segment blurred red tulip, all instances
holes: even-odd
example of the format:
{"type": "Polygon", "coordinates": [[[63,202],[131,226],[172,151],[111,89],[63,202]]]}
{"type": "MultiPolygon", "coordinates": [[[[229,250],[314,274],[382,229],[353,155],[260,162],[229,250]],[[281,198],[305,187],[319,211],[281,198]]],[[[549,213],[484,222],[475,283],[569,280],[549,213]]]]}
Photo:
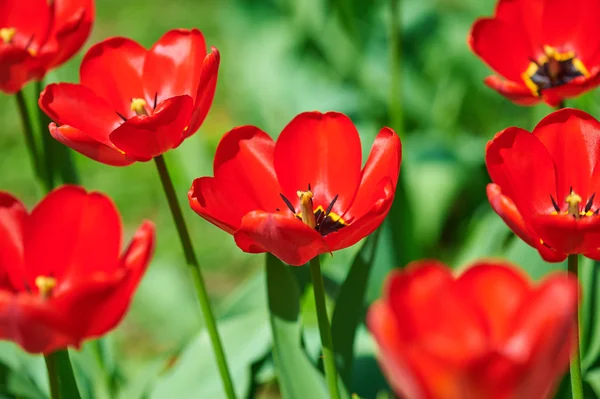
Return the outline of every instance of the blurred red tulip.
{"type": "Polygon", "coordinates": [[[485,80],[486,84],[517,104],[530,105],[543,101],[552,106],[557,106],[566,98],[574,97],[600,84],[600,32],[596,18],[600,13],[600,0],[545,1],[533,0],[499,0],[494,17],[478,19],[473,26],[469,38],[469,44],[475,53],[504,79],[492,75],[485,80]]]}
{"type": "Polygon", "coordinates": [[[169,30],[149,51],[130,39],[120,37],[108,39],[93,46],[84,57],[80,69],[80,84],[51,84],[40,94],[39,105],[46,114],[60,125],[50,124],[49,129],[54,138],[86,156],[103,163],[116,166],[128,165],[136,161],[147,161],[181,144],[183,140],[197,131],[207,115],[215,93],[220,56],[215,47],[207,56],[204,37],[198,29],[186,30],[169,30]]]}
{"type": "Polygon", "coordinates": [[[536,288],[508,264],[482,262],[474,265],[457,278],[453,277],[450,270],[444,265],[434,261],[420,261],[412,264],[405,270],[394,270],[388,277],[383,298],[373,304],[368,313],[368,325],[379,346],[379,360],[390,384],[399,396],[412,399],[502,399],[517,398],[540,399],[549,397],[567,368],[571,351],[575,341],[575,324],[578,302],[578,287],[576,278],[562,274],[547,278],[536,288]]]}
{"type": "Polygon", "coordinates": [[[122,227],[119,215],[110,199],[100,193],[87,193],[77,186],[64,186],[50,193],[28,214],[22,203],[9,194],[0,192],[0,339],[13,341],[30,353],[48,353],[70,346],[79,347],[84,340],[101,336],[115,327],[124,316],[136,288],[150,260],[154,245],[154,225],[147,221],[139,228],[127,250],[120,257],[122,227]]]}
{"type": "Polygon", "coordinates": [[[499,133],[486,146],[486,165],[492,181],[487,190],[489,200],[493,208],[519,237],[538,250],[546,261],[555,262],[564,260],[569,254],[583,254],[591,258],[600,260],[600,224],[598,200],[595,195],[600,189],[600,154],[598,147],[600,140],[600,123],[590,115],[574,109],[563,109],[550,114],[537,125],[531,133],[513,126],[499,133]]]}
{"type": "Polygon", "coordinates": [[[82,46],[89,35],[94,18],[94,0],[0,0],[0,91],[7,93],[16,93],[29,81],[42,79],[47,72],[65,62],[75,54],[82,46]]]}
{"type": "Polygon", "coordinates": [[[401,161],[401,142],[393,130],[384,127],[377,135],[365,167],[361,170],[362,157],[360,137],[351,120],[345,114],[308,112],[297,116],[283,129],[276,143],[264,132],[253,126],[238,127],[225,134],[217,149],[214,161],[214,178],[204,177],[195,180],[188,194],[190,205],[196,213],[234,236],[237,245],[245,252],[254,253],[270,252],[288,264],[301,266],[317,255],[351,246],[375,230],[387,215],[394,197],[401,161]]]}

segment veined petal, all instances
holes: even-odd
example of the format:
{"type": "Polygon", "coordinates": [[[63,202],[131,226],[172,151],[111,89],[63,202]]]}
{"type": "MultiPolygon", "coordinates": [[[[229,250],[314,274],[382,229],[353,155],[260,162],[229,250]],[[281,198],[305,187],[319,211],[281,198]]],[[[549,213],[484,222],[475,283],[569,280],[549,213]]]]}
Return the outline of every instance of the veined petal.
{"type": "Polygon", "coordinates": [[[220,55],[218,51],[215,47],[212,47],[210,52],[203,60],[201,72],[195,98],[194,110],[190,127],[186,133],[186,137],[196,132],[203,122],[208,113],[213,101],[216,89],[219,65],[220,65],[220,55]]]}
{"type": "Polygon", "coordinates": [[[503,79],[494,75],[484,79],[484,83],[489,87],[516,104],[526,106],[538,104],[542,101],[542,97],[535,96],[529,88],[523,84],[517,83],[503,79]]]}
{"type": "Polygon", "coordinates": [[[21,201],[9,194],[4,192],[0,192],[0,290],[13,291],[23,288],[24,271],[23,252],[23,230],[28,216],[27,211],[21,201]]]}

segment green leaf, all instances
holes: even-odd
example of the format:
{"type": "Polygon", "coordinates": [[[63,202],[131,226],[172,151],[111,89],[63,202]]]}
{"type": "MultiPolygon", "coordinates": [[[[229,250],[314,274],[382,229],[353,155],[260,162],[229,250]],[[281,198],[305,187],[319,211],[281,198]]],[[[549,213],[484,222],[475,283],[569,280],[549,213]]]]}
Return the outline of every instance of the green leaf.
{"type": "Polygon", "coordinates": [[[370,272],[375,258],[377,244],[381,233],[379,229],[368,237],[360,251],[355,258],[345,280],[341,286],[332,318],[332,335],[339,374],[347,389],[351,389],[354,345],[357,327],[363,322],[365,314],[365,295],[370,272]]]}
{"type": "Polygon", "coordinates": [[[301,292],[295,279],[289,268],[272,255],[267,254],[266,268],[267,288],[273,338],[273,350],[280,388],[284,399],[288,398],[293,399],[297,398],[326,399],[328,395],[326,386],[323,377],[309,360],[301,346],[300,305],[301,292]]]}
{"type": "Polygon", "coordinates": [[[550,273],[557,271],[567,271],[567,265],[566,261],[554,263],[545,262],[542,258],[537,250],[529,245],[519,238],[514,236],[504,255],[506,259],[514,263],[526,272],[534,280],[539,280],[550,273]]]}
{"type": "Polygon", "coordinates": [[[596,307],[600,300],[600,262],[595,262],[586,258],[580,257],[580,279],[582,286],[582,290],[583,298],[581,308],[581,318],[582,322],[581,331],[582,367],[584,371],[597,367],[600,363],[600,316],[596,307]]]}

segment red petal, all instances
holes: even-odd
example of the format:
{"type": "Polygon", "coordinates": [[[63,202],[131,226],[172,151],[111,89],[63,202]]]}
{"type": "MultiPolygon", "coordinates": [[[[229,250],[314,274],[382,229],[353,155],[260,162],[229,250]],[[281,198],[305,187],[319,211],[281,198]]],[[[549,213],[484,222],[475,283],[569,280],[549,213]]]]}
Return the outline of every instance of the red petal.
{"type": "Polygon", "coordinates": [[[120,218],[111,200],[99,193],[86,193],[83,189],[76,186],[64,186],[51,192],[35,207],[27,223],[24,233],[25,262],[30,286],[34,287],[36,276],[51,276],[57,279],[56,294],[74,284],[84,276],[98,272],[108,272],[116,269],[121,242],[121,223],[120,218]]]}
{"type": "Polygon", "coordinates": [[[562,109],[547,116],[534,128],[533,133],[546,147],[555,164],[557,183],[557,201],[562,205],[571,188],[586,201],[596,189],[590,185],[593,171],[600,176],[600,123],[591,116],[581,111],[573,109],[562,109]]]}
{"type": "Polygon", "coordinates": [[[538,104],[543,98],[533,95],[530,89],[524,85],[500,78],[497,76],[489,76],[483,81],[487,86],[497,91],[497,92],[516,104],[526,106],[538,104]]]}
{"type": "Polygon", "coordinates": [[[80,68],[80,83],[92,89],[98,95],[107,100],[111,107],[125,117],[129,118],[137,115],[131,109],[131,99],[136,98],[145,99],[149,104],[153,104],[153,98],[146,98],[142,78],[143,65],[147,52],[141,45],[127,38],[116,37],[107,39],[91,47],[85,55],[80,68]]]}
{"type": "Polygon", "coordinates": [[[534,213],[550,214],[553,210],[550,194],[556,199],[556,182],[554,166],[551,156],[538,138],[523,129],[512,127],[506,129],[499,133],[487,144],[486,153],[486,165],[492,181],[501,187],[503,194],[513,201],[525,221],[534,213]],[[531,184],[532,180],[536,184],[531,184]]]}
{"type": "Polygon", "coordinates": [[[359,218],[354,220],[347,226],[342,228],[336,232],[331,233],[325,236],[325,241],[328,245],[331,251],[342,249],[353,245],[377,229],[381,224],[387,215],[394,199],[395,192],[394,185],[389,177],[384,177],[377,186],[372,188],[371,199],[371,209],[365,213],[359,218]]]}
{"type": "Polygon", "coordinates": [[[369,157],[361,174],[361,178],[358,190],[351,206],[344,215],[345,220],[355,220],[361,217],[372,209],[375,203],[382,198],[381,193],[381,181],[389,179],[392,185],[392,191],[394,191],[397,183],[402,156],[402,148],[400,140],[397,134],[391,129],[387,128],[383,128],[376,137],[371,150],[369,157]]]}
{"type": "Polygon", "coordinates": [[[600,219],[596,216],[586,217],[576,220],[573,216],[565,214],[558,215],[535,215],[531,220],[532,227],[535,232],[539,234],[543,241],[557,251],[569,254],[573,254],[592,253],[600,249],[600,219]]]}
{"type": "Polygon", "coordinates": [[[24,48],[28,41],[33,39],[37,45],[47,37],[51,22],[49,5],[47,0],[30,0],[26,1],[20,0],[4,0],[0,2],[0,27],[16,28],[17,32],[14,39],[13,44],[19,47],[24,48]]]}
{"type": "Polygon", "coordinates": [[[9,194],[4,192],[0,192],[0,290],[15,291],[23,288],[23,229],[28,215],[26,210],[22,203],[16,198],[9,194]]]}
{"type": "Polygon", "coordinates": [[[560,262],[566,259],[567,254],[563,253],[559,253],[544,245],[540,242],[540,238],[527,227],[521,215],[515,206],[512,200],[502,194],[501,189],[498,185],[492,183],[487,185],[487,195],[490,203],[495,212],[499,215],[511,230],[521,239],[531,246],[537,249],[544,260],[548,262],[560,262]]]}
{"type": "Polygon", "coordinates": [[[49,354],[55,350],[78,345],[78,340],[65,330],[66,324],[65,316],[57,309],[52,308],[48,302],[43,302],[40,298],[27,294],[15,294],[0,290],[0,339],[9,340],[16,343],[29,353],[38,353],[49,354]]]}
{"type": "Polygon", "coordinates": [[[476,21],[472,28],[469,39],[469,43],[473,51],[486,63],[499,74],[509,80],[516,82],[522,82],[522,75],[527,69],[530,62],[530,58],[536,55],[529,42],[523,26],[512,21],[508,22],[500,19],[483,18],[476,21]]]}
{"type": "Polygon", "coordinates": [[[107,136],[123,122],[105,100],[99,97],[91,90],[83,85],[63,83],[48,85],[42,92],[38,101],[40,108],[52,119],[61,125],[67,125],[82,132],[92,140],[96,141],[110,148],[114,147],[107,136]]]}
{"type": "Polygon", "coordinates": [[[235,243],[245,252],[254,253],[269,252],[288,264],[294,266],[299,266],[303,265],[316,256],[330,251],[320,234],[315,230],[294,217],[260,211],[253,211],[244,216],[239,230],[234,233],[235,243]]]}
{"type": "Polygon", "coordinates": [[[310,183],[313,194],[315,207],[320,205],[326,208],[336,195],[339,196],[332,211],[342,215],[351,205],[359,185],[361,162],[361,145],[358,132],[348,117],[342,114],[331,112],[323,114],[318,112],[306,112],[297,116],[284,128],[277,141],[275,151],[275,170],[284,194],[294,204],[298,204],[297,190],[306,190],[310,183]]]}
{"type": "Polygon", "coordinates": [[[49,127],[50,133],[54,138],[63,144],[88,157],[102,163],[113,166],[126,166],[131,164],[136,161],[129,158],[124,154],[112,146],[107,146],[100,142],[95,140],[86,134],[79,130],[66,125],[58,127],[54,123],[50,123],[49,127]]]}
{"type": "Polygon", "coordinates": [[[138,230],[122,259],[118,268],[113,270],[102,273],[90,274],[87,280],[83,278],[62,294],[53,299],[53,306],[67,314],[71,323],[69,331],[81,340],[98,337],[112,330],[121,320],[128,309],[136,289],[150,261],[155,241],[155,232],[154,225],[150,222],[145,222],[138,230]]]}
{"type": "Polygon", "coordinates": [[[525,372],[521,377],[520,391],[515,392],[515,397],[529,398],[534,397],[547,397],[558,383],[561,375],[566,371],[569,361],[569,356],[573,347],[578,300],[578,283],[574,277],[561,275],[556,275],[546,279],[542,285],[524,302],[525,306],[521,310],[516,318],[511,339],[507,343],[504,348],[505,355],[513,358],[516,362],[523,363],[525,372]]]}
{"type": "MultiPolygon", "coordinates": [[[[561,50],[577,48],[578,40],[578,33],[581,28],[585,13],[589,11],[583,7],[583,1],[579,0],[570,0],[568,4],[561,0],[544,0],[543,4],[542,25],[542,33],[545,44],[561,50]]],[[[587,40],[591,39],[588,36],[587,40]]]]}
{"type": "Polygon", "coordinates": [[[95,10],[93,0],[54,0],[51,4],[53,11],[54,22],[48,42],[45,44],[42,52],[50,51],[54,53],[52,60],[49,67],[55,67],[62,64],[73,56],[84,44],[90,33],[94,18],[95,10]]]}
{"type": "Polygon", "coordinates": [[[481,314],[488,324],[490,344],[494,346],[501,346],[511,333],[512,321],[530,292],[528,282],[521,273],[507,264],[497,263],[488,263],[480,262],[472,265],[457,279],[456,288],[481,314]]]}
{"type": "Polygon", "coordinates": [[[218,51],[215,47],[211,47],[212,52],[205,57],[203,61],[201,73],[195,99],[194,111],[190,127],[186,133],[186,137],[196,132],[206,117],[212,104],[216,89],[217,79],[220,60],[220,55],[218,51]]]}
{"type": "Polygon", "coordinates": [[[193,101],[191,97],[185,95],[173,97],[160,103],[152,115],[131,118],[110,134],[110,139],[114,145],[124,152],[128,157],[140,161],[147,161],[163,153],[180,145],[183,139],[183,132],[189,124],[193,106],[193,101]]]}
{"type": "Polygon", "coordinates": [[[204,38],[201,32],[196,29],[189,30],[177,29],[166,33],[156,42],[148,52],[143,67],[143,77],[147,98],[153,98],[156,94],[159,103],[169,98],[186,94],[194,99],[195,97],[202,68],[202,62],[206,54],[206,47],[204,38]]]}
{"type": "Polygon", "coordinates": [[[553,107],[557,107],[565,99],[576,97],[600,85],[600,69],[596,68],[590,71],[591,75],[587,77],[580,76],[563,85],[547,89],[542,92],[542,97],[547,104],[553,107]]]}
{"type": "Polygon", "coordinates": [[[273,157],[275,144],[269,136],[258,128],[251,126],[244,126],[235,128],[223,136],[216,151],[214,162],[215,179],[204,177],[195,180],[188,194],[190,205],[194,211],[214,224],[232,234],[239,228],[242,217],[252,210],[262,210],[273,212],[280,208],[288,212],[279,194],[281,190],[277,181],[273,167],[273,157]]]}
{"type": "Polygon", "coordinates": [[[38,60],[34,57],[25,49],[12,46],[8,46],[0,43],[0,91],[4,92],[8,94],[13,94],[21,90],[26,83],[36,75],[36,72],[40,67],[38,60]]]}

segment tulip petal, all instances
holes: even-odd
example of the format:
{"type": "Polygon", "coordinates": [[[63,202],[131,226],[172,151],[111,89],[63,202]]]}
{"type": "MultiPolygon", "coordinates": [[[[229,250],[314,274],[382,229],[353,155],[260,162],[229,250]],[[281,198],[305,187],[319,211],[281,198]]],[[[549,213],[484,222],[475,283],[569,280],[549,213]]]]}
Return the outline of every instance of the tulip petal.
{"type": "Polygon", "coordinates": [[[583,76],[577,77],[566,84],[547,89],[542,92],[542,96],[545,102],[552,107],[556,107],[560,106],[562,101],[565,99],[576,97],[596,87],[600,84],[600,70],[598,66],[590,71],[590,76],[588,77],[583,76]]]}
{"type": "Polygon", "coordinates": [[[0,192],[0,290],[12,291],[16,291],[24,288],[23,283],[23,274],[24,270],[23,257],[23,230],[28,214],[23,204],[17,199],[8,193],[0,192]]]}
{"type": "Polygon", "coordinates": [[[202,63],[206,53],[206,47],[205,40],[201,32],[197,29],[188,30],[184,29],[175,29],[164,34],[152,47],[146,56],[143,68],[143,77],[147,98],[153,98],[156,94],[159,103],[169,98],[186,94],[195,99],[196,92],[202,69],[202,63]]]}
{"type": "Polygon", "coordinates": [[[303,265],[316,256],[330,251],[326,243],[318,232],[294,217],[260,211],[253,211],[243,217],[240,228],[234,234],[235,241],[239,248],[245,252],[254,253],[270,252],[285,263],[294,266],[299,266],[303,265]]]}
{"type": "Polygon", "coordinates": [[[283,129],[276,143],[274,163],[277,176],[285,196],[295,205],[299,204],[297,190],[306,190],[310,184],[314,197],[314,205],[326,208],[337,194],[338,198],[332,211],[341,215],[351,205],[359,185],[361,161],[361,147],[359,135],[351,120],[343,114],[332,112],[323,114],[319,112],[306,112],[297,116],[283,129]]]}
{"type": "Polygon", "coordinates": [[[129,157],[138,161],[147,161],[163,153],[180,145],[183,139],[183,133],[189,123],[194,102],[190,96],[183,95],[168,99],[159,104],[152,115],[135,117],[128,120],[110,134],[110,140],[129,157]]]}
{"type": "Polygon", "coordinates": [[[43,43],[48,35],[51,21],[50,14],[50,9],[47,0],[30,0],[26,1],[18,0],[4,0],[0,2],[0,27],[8,27],[15,28],[17,32],[13,40],[13,44],[18,47],[25,49],[27,42],[32,41],[38,46],[43,43]]]}
{"type": "Polygon", "coordinates": [[[56,293],[71,284],[76,284],[77,279],[96,272],[108,272],[116,268],[121,242],[121,221],[113,203],[108,197],[98,193],[86,193],[82,188],[75,186],[63,186],[50,193],[34,208],[24,230],[25,266],[30,286],[34,289],[37,276],[54,277],[57,281],[56,293]]]}
{"type": "Polygon", "coordinates": [[[392,191],[394,191],[397,183],[402,156],[402,148],[400,140],[397,134],[392,129],[384,128],[377,135],[373,144],[367,161],[361,173],[361,178],[358,190],[350,208],[343,216],[347,220],[355,220],[360,218],[372,209],[376,201],[382,198],[381,194],[381,181],[387,178],[392,182],[392,191]]]}
{"type": "Polygon", "coordinates": [[[196,132],[203,122],[208,113],[213,101],[216,89],[219,65],[220,65],[220,54],[216,48],[212,46],[211,53],[204,58],[200,77],[195,98],[194,112],[192,116],[190,127],[186,133],[186,137],[196,132]]]}
{"type": "Polygon", "coordinates": [[[57,127],[55,123],[50,123],[49,127],[50,133],[56,140],[78,152],[92,159],[105,164],[113,166],[126,166],[135,162],[133,159],[129,158],[123,153],[111,146],[110,147],[92,138],[83,132],[70,126],[64,125],[57,127]]]}
{"type": "Polygon", "coordinates": [[[516,104],[526,106],[538,104],[543,98],[533,95],[531,90],[527,87],[525,85],[506,80],[494,75],[495,76],[490,76],[484,79],[484,83],[489,87],[516,104]]]}
{"type": "Polygon", "coordinates": [[[9,340],[16,343],[27,352],[34,354],[38,353],[49,354],[56,350],[78,345],[78,340],[63,328],[67,326],[64,314],[52,308],[38,297],[27,294],[15,294],[0,289],[0,339],[9,340]]]}
{"type": "Polygon", "coordinates": [[[24,85],[36,75],[37,71],[40,67],[38,60],[34,57],[25,49],[6,45],[0,43],[0,91],[4,92],[8,94],[13,94],[22,89],[24,85]]]}
{"type": "Polygon", "coordinates": [[[567,254],[557,252],[541,243],[541,239],[531,231],[526,225],[521,215],[515,206],[513,201],[509,198],[502,194],[501,188],[497,184],[490,183],[487,187],[487,193],[488,199],[493,209],[502,219],[513,232],[521,239],[529,245],[537,249],[544,260],[548,262],[560,262],[566,259],[567,254]]]}
{"type": "Polygon", "coordinates": [[[85,55],[80,68],[80,83],[90,88],[99,96],[107,100],[112,108],[128,119],[136,115],[131,108],[131,101],[135,98],[145,99],[150,105],[154,99],[146,98],[142,78],[142,72],[147,50],[132,40],[120,37],[107,39],[91,47],[85,55]]]}
{"type": "Polygon", "coordinates": [[[529,216],[535,213],[551,213],[554,209],[552,204],[551,195],[556,200],[556,182],[554,164],[548,151],[537,137],[520,128],[510,127],[497,134],[486,146],[486,165],[492,181],[501,187],[503,193],[512,200],[526,222],[529,216]]]}
{"type": "Polygon", "coordinates": [[[109,134],[123,122],[105,100],[99,97],[90,89],[82,85],[63,83],[48,85],[41,94],[38,103],[41,109],[52,119],[60,125],[67,125],[82,132],[91,139],[100,143],[107,147],[116,149],[109,139],[109,134]]]}
{"type": "Polygon", "coordinates": [[[531,219],[532,228],[541,238],[546,243],[555,250],[568,254],[594,253],[600,248],[600,218],[596,216],[586,217],[577,220],[573,216],[566,214],[558,215],[534,215],[531,219]]]}

